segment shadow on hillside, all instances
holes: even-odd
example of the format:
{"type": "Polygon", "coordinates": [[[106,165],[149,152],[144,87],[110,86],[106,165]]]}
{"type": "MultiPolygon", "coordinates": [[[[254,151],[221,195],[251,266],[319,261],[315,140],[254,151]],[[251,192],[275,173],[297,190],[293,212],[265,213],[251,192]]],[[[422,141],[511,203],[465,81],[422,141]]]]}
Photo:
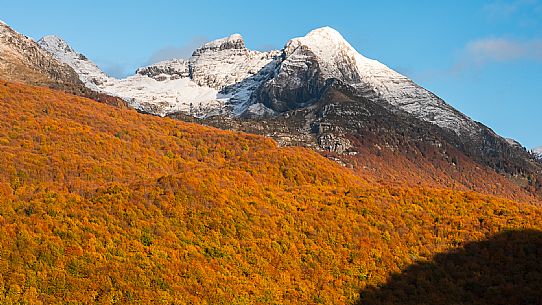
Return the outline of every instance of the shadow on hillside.
{"type": "Polygon", "coordinates": [[[363,290],[358,304],[367,304],[371,305],[384,304],[440,304],[444,305],[475,304],[507,305],[520,304],[542,304],[542,231],[524,230],[522,231],[510,231],[498,234],[487,240],[466,244],[464,248],[436,255],[431,263],[419,263],[411,266],[402,273],[393,275],[386,284],[380,287],[373,287],[363,290]]]}

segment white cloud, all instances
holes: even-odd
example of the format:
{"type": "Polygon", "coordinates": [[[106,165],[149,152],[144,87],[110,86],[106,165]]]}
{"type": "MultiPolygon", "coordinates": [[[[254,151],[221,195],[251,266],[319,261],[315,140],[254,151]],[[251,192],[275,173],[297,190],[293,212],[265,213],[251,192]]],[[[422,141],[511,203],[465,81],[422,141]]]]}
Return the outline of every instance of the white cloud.
{"type": "Polygon", "coordinates": [[[491,62],[502,62],[527,59],[528,60],[542,60],[542,39],[522,40],[516,40],[504,38],[484,38],[468,43],[465,49],[465,55],[473,61],[481,64],[491,62]]]}
{"type": "Polygon", "coordinates": [[[542,39],[519,40],[504,38],[483,38],[471,42],[466,45],[461,52],[459,60],[451,70],[452,74],[456,74],[471,69],[479,69],[489,64],[525,60],[537,62],[542,62],[542,39]]]}

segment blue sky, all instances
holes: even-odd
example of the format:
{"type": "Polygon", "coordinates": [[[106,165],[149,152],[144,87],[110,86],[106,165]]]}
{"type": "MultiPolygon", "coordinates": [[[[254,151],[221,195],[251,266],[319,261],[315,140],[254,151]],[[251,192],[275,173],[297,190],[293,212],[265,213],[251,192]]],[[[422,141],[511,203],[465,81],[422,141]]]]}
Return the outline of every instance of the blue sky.
{"type": "Polygon", "coordinates": [[[312,29],[323,26],[330,26],[338,30],[361,54],[378,60],[408,76],[472,118],[487,125],[503,136],[515,138],[528,148],[542,145],[542,0],[509,0],[485,1],[469,0],[447,1],[292,1],[167,1],[163,0],[143,1],[102,1],[52,1],[0,0],[0,18],[20,32],[37,39],[44,35],[55,34],[67,40],[74,48],[94,61],[107,72],[117,76],[132,73],[137,67],[168,56],[187,56],[192,49],[203,42],[236,33],[242,34],[249,48],[264,50],[281,47],[291,38],[304,35],[312,29]]]}

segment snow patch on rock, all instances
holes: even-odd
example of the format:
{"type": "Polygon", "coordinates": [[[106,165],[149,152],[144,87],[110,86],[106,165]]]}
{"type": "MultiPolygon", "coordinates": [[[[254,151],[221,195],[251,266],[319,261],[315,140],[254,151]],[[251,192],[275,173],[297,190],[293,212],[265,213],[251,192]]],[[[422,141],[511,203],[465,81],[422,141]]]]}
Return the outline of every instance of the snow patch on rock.
{"type": "Polygon", "coordinates": [[[103,92],[102,87],[114,81],[114,79],[108,76],[100,70],[100,68],[83,55],[75,51],[62,39],[53,35],[42,37],[37,43],[45,50],[54,55],[57,60],[70,66],[74,69],[79,76],[80,80],[89,88],[96,91],[103,92]]]}
{"type": "Polygon", "coordinates": [[[228,89],[226,87],[239,83],[257,74],[281,53],[277,51],[263,52],[248,50],[245,46],[244,41],[239,33],[232,36],[207,43],[195,51],[189,60],[190,74],[190,78],[199,85],[214,88],[218,90],[228,89]]]}

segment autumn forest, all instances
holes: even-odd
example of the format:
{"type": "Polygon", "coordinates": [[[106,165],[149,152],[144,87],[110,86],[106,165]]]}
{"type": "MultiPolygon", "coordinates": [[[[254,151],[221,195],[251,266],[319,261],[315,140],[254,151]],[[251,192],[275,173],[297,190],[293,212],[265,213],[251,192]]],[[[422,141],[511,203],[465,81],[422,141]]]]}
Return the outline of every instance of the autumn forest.
{"type": "Polygon", "coordinates": [[[386,185],[304,148],[280,147],[272,140],[261,136],[232,132],[139,113],[134,110],[118,108],[51,89],[0,81],[0,304],[430,304],[519,304],[537,304],[542,299],[541,278],[542,209],[537,203],[524,203],[486,194],[435,187],[386,185]]]}

